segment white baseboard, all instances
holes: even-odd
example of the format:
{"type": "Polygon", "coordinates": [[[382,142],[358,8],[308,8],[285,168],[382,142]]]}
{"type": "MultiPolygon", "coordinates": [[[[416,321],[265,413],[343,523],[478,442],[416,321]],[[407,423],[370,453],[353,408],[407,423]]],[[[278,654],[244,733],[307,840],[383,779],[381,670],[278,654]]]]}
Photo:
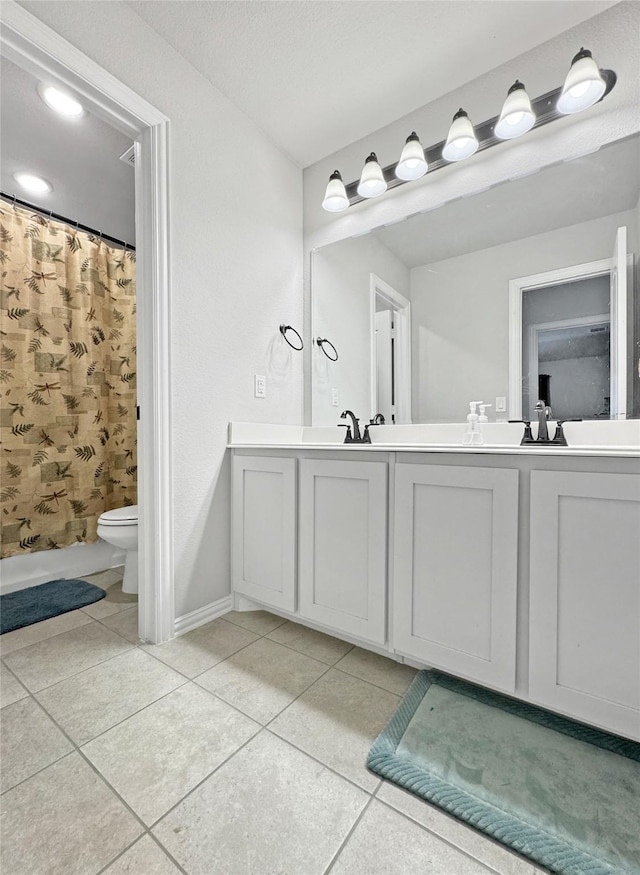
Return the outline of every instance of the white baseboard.
{"type": "Polygon", "coordinates": [[[56,550],[39,551],[21,556],[12,556],[1,560],[0,566],[1,574],[0,593],[4,594],[20,590],[53,580],[76,578],[120,566],[124,564],[125,552],[103,541],[90,544],[79,544],[56,550]]]}
{"type": "Polygon", "coordinates": [[[180,636],[209,622],[227,613],[232,610],[232,596],[228,595],[197,610],[190,612],[175,619],[174,631],[176,636],[180,636]]]}

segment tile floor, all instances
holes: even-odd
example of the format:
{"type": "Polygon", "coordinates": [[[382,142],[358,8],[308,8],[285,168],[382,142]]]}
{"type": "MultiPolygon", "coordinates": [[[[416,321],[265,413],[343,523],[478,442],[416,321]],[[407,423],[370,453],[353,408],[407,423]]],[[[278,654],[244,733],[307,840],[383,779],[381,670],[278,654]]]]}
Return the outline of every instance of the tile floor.
{"type": "Polygon", "coordinates": [[[136,633],[137,607],[121,592],[118,573],[104,572],[90,578],[108,591],[102,602],[0,637],[2,712],[1,871],[11,875],[235,875],[276,873],[287,875],[469,875],[532,875],[543,871],[429,805],[369,773],[364,766],[367,749],[393,711],[414,674],[410,668],[264,612],[228,614],[163,646],[139,645],[136,633]]]}

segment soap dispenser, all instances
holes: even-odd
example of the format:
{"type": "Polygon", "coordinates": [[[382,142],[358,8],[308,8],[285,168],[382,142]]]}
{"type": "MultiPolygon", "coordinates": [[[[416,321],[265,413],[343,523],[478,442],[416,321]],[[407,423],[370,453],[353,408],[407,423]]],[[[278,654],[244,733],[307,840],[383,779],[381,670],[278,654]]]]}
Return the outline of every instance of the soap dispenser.
{"type": "Polygon", "coordinates": [[[483,438],[479,426],[479,417],[476,411],[478,405],[484,403],[480,401],[473,401],[469,403],[470,412],[467,418],[467,430],[463,438],[463,445],[470,445],[479,446],[483,444],[483,438]]]}
{"type": "Polygon", "coordinates": [[[487,408],[494,406],[491,404],[479,403],[479,410],[480,412],[478,421],[480,424],[489,422],[485,412],[487,408]]]}

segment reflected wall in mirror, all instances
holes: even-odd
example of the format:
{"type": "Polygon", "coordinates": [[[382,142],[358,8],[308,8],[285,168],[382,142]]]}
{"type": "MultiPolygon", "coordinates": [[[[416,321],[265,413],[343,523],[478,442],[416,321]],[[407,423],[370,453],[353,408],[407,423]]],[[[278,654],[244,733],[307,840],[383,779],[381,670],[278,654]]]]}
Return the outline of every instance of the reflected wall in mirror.
{"type": "Polygon", "coordinates": [[[634,284],[633,262],[640,251],[640,136],[633,136],[571,162],[563,162],[370,233],[319,248],[312,255],[312,291],[313,335],[329,338],[341,355],[334,365],[313,347],[312,410],[313,425],[335,425],[339,410],[349,407],[364,420],[380,410],[390,422],[463,422],[471,399],[489,403],[492,420],[527,417],[540,396],[551,406],[554,418],[623,418],[638,415],[640,402],[637,270],[634,284]],[[495,412],[499,398],[507,398],[507,410],[495,412]],[[410,386],[411,402],[402,404],[410,386]]]}

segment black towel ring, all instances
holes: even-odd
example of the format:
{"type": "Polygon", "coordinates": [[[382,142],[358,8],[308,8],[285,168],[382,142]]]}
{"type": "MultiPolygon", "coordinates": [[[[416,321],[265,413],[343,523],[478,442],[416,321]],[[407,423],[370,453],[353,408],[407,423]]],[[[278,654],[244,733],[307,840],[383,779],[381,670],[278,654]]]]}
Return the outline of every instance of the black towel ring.
{"type": "Polygon", "coordinates": [[[339,356],[337,351],[334,345],[327,339],[319,337],[315,339],[317,344],[325,355],[329,360],[334,362],[338,360],[339,356]],[[324,343],[334,351],[335,357],[329,354],[324,347],[324,343]]]}
{"type": "Polygon", "coordinates": [[[282,324],[279,326],[279,330],[287,344],[294,350],[299,351],[303,349],[304,345],[302,338],[298,332],[291,326],[282,324]],[[290,342],[286,335],[286,331],[292,331],[297,337],[301,345],[296,346],[290,342]]]}

